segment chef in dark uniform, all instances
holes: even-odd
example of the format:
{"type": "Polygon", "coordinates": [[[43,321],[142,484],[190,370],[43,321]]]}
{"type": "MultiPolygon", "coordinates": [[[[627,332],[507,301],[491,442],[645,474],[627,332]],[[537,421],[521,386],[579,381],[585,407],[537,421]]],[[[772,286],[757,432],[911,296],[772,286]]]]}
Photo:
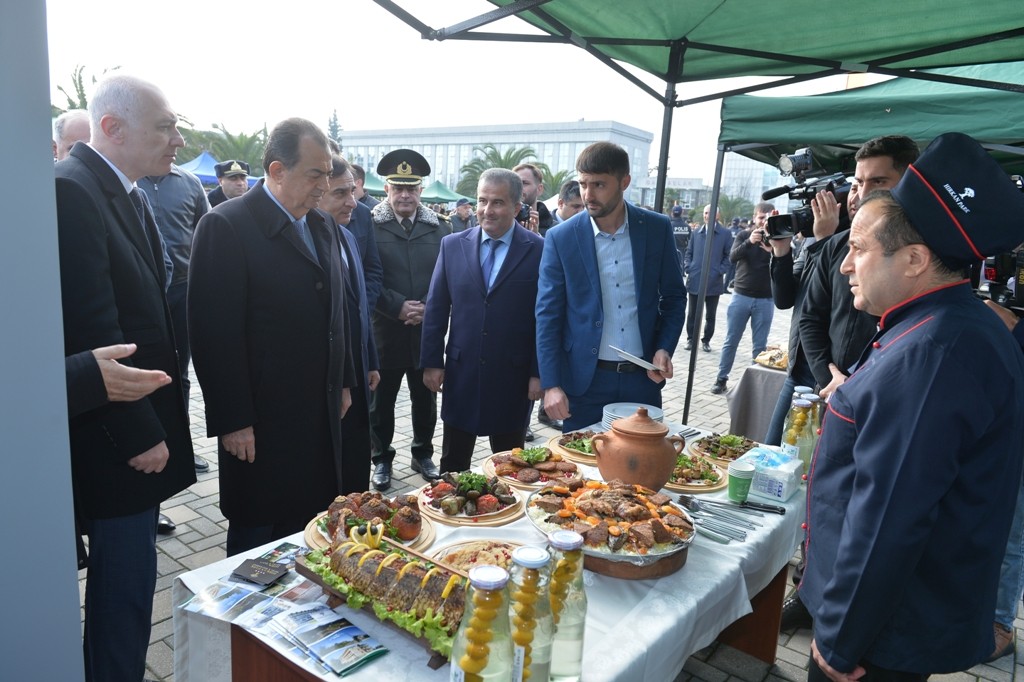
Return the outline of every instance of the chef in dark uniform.
{"type": "Polygon", "coordinates": [[[808,480],[807,562],[799,593],[815,620],[808,680],[923,680],[931,674],[964,670],[987,658],[994,648],[992,624],[998,578],[1021,479],[1024,436],[1024,356],[1003,323],[974,294],[963,270],[984,256],[1007,251],[1024,241],[1024,197],[990,156],[972,138],[954,132],[937,138],[891,191],[876,191],[863,200],[851,228],[850,251],[843,263],[858,309],[880,317],[879,329],[847,381],[832,394],[808,480]]]}

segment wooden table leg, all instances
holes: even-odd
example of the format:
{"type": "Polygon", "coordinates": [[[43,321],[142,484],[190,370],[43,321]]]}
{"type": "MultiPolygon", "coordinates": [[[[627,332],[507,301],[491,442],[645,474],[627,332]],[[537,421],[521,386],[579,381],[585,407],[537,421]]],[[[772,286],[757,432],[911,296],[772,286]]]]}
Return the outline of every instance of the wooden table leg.
{"type": "Polygon", "coordinates": [[[231,625],[232,682],[318,682],[323,679],[302,669],[240,627],[231,625]]]}
{"type": "Polygon", "coordinates": [[[783,599],[785,594],[789,565],[785,565],[768,585],[750,600],[753,612],[739,619],[726,628],[719,636],[719,641],[770,664],[775,662],[783,599]]]}

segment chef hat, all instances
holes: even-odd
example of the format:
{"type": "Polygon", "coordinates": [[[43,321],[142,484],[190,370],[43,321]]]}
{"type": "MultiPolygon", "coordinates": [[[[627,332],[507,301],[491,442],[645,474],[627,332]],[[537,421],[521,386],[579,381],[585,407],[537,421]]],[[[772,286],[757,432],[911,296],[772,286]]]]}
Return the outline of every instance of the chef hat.
{"type": "Polygon", "coordinates": [[[996,161],[973,138],[961,133],[946,133],[936,138],[908,169],[891,193],[930,249],[950,268],[958,269],[991,255],[1009,251],[1024,242],[1024,195],[996,161]]]}

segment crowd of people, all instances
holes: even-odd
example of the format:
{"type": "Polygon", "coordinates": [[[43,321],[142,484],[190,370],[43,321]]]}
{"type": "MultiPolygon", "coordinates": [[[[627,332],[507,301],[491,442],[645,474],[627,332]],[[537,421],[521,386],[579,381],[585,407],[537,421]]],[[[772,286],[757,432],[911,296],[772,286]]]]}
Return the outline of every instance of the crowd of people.
{"type": "Polygon", "coordinates": [[[608,403],[630,401],[662,407],[662,387],[674,376],[673,357],[685,330],[685,350],[711,352],[718,300],[729,294],[726,336],[712,393],[725,392],[740,340],[749,323],[754,356],[765,348],[775,308],[792,310],[789,376],[766,440],[776,444],[794,385],[814,385],[829,405],[808,480],[808,514],[799,592],[786,605],[783,627],[813,627],[809,679],[905,680],[959,670],[1013,650],[1011,625],[1021,594],[1023,511],[1020,502],[1024,432],[1024,329],[1010,312],[977,301],[963,272],[973,261],[1024,242],[1024,198],[985,151],[965,135],[944,134],[921,154],[907,137],[876,138],[861,146],[847,209],[853,224],[840,226],[840,205],[828,191],[813,199],[814,233],[796,251],[788,238],[769,238],[765,224],[774,207],[763,202],[729,229],[705,206],[702,225],[687,225],[679,206],[663,215],[628,203],[630,160],[625,150],[608,142],[591,143],[576,159],[576,178],[560,186],[555,211],[541,202],[543,176],[532,164],[482,172],[474,201],[459,200],[449,216],[419,201],[430,163],[412,149],[394,149],[378,161],[387,196],[379,202],[364,192],[365,169],[348,162],[319,126],[298,117],[281,121],[270,131],[262,161],[265,174],[250,190],[248,164],[234,159],[217,164],[218,186],[207,195],[196,178],[173,164],[182,141],[173,109],[158,86],[116,74],[99,83],[88,110],[57,119],[54,146],[72,465],[77,523],[88,539],[84,648],[88,680],[142,680],[149,638],[160,503],[192,484],[210,465],[193,454],[188,415],[188,366],[193,364],[205,402],[207,436],[217,438],[221,510],[228,522],[227,553],[241,553],[297,531],[341,493],[390,488],[395,459],[396,400],[404,380],[411,399],[410,468],[428,481],[468,467],[480,436],[498,453],[532,441],[533,402],[541,422],[567,432],[598,424],[608,403]],[[433,458],[440,392],[442,440],[439,466],[433,458]],[[648,371],[622,358],[619,349],[654,364],[648,371]]]}

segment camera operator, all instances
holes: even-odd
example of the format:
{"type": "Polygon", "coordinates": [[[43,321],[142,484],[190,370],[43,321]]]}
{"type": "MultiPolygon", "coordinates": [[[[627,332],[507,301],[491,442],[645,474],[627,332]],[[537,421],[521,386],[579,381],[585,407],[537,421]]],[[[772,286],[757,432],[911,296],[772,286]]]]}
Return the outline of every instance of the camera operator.
{"type": "MultiPolygon", "coordinates": [[[[840,266],[848,251],[849,230],[832,238],[822,252],[809,276],[799,324],[800,338],[822,398],[827,398],[847,377],[847,373],[876,331],[878,318],[854,308],[847,276],[840,272],[840,266]]],[[[893,188],[911,163],[917,159],[920,150],[914,141],[904,136],[883,136],[868,141],[857,151],[855,176],[848,200],[848,210],[852,221],[861,197],[875,190],[893,188]]]]}
{"type": "Polygon", "coordinates": [[[813,228],[814,236],[805,240],[798,254],[793,253],[791,237],[772,238],[769,243],[772,253],[770,265],[772,292],[775,307],[781,310],[792,309],[788,350],[788,375],[781,391],[766,434],[764,442],[771,445],[780,445],[785,419],[790,407],[795,386],[813,386],[815,382],[806,354],[801,347],[799,331],[800,313],[805,290],[804,276],[811,272],[811,266],[829,237],[833,235],[839,226],[840,206],[832,192],[823,189],[811,199],[810,206],[814,217],[813,228]]]}
{"type": "Polygon", "coordinates": [[[734,291],[727,309],[727,335],[722,349],[717,378],[710,393],[719,394],[725,392],[727,380],[735,359],[736,349],[749,320],[752,336],[752,359],[765,350],[774,312],[769,268],[771,248],[766,227],[768,215],[774,210],[774,205],[763,201],[755,207],[754,223],[752,227],[740,231],[735,237],[729,258],[735,269],[734,291]]]}
{"type": "MultiPolygon", "coordinates": [[[[845,230],[824,241],[809,269],[805,264],[802,280],[804,295],[800,308],[798,329],[800,345],[822,397],[826,398],[846,380],[847,374],[876,333],[879,318],[856,308],[848,277],[839,270],[849,250],[849,230],[845,230]]],[[[914,141],[904,136],[883,136],[868,141],[855,153],[856,165],[854,182],[849,194],[847,207],[851,222],[857,210],[860,198],[875,190],[893,188],[920,152],[914,141]]],[[[784,602],[780,630],[811,626],[812,618],[797,594],[784,602]]],[[[833,216],[832,203],[820,200],[811,206],[816,209],[816,220],[838,221],[838,207],[833,216]]],[[[794,578],[802,572],[802,561],[794,573],[794,578]]]]}
{"type": "Polygon", "coordinates": [[[533,164],[525,163],[518,165],[513,169],[520,177],[523,182],[523,192],[522,201],[530,206],[530,216],[526,222],[517,217],[518,221],[529,230],[544,236],[553,223],[550,211],[539,199],[540,195],[544,193],[544,185],[542,181],[542,175],[539,168],[533,164]]]}

